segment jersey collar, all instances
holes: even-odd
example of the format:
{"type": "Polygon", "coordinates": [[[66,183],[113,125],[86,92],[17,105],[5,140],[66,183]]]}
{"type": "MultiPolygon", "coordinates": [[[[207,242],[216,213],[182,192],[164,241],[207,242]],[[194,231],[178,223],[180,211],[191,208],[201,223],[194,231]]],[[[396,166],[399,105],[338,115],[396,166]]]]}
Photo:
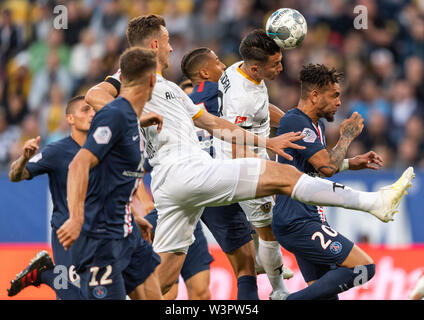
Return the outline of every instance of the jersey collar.
{"type": "Polygon", "coordinates": [[[243,62],[241,63],[237,66],[237,71],[244,77],[250,81],[257,85],[259,85],[262,83],[255,80],[248,75],[242,71],[240,67],[244,62],[243,62]]]}

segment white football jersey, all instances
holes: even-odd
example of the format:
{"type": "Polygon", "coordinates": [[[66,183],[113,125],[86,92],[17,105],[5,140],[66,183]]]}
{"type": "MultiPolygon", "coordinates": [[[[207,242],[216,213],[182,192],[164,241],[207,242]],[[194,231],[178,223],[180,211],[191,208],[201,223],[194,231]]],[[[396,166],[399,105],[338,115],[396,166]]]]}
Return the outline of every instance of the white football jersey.
{"type": "MultiPolygon", "coordinates": [[[[270,131],[269,99],[267,88],[264,81],[258,82],[254,80],[244,73],[240,68],[244,61],[239,61],[234,64],[225,70],[219,81],[219,94],[222,98],[220,116],[225,119],[259,136],[265,137],[269,137],[270,131]]],[[[214,146],[216,146],[217,157],[227,159],[232,159],[232,147],[230,143],[214,139],[214,146]]],[[[268,155],[265,148],[251,148],[262,158],[268,159],[268,155]]]]}
{"type": "MultiPolygon", "coordinates": [[[[160,133],[157,132],[156,126],[142,128],[143,136],[145,140],[145,151],[149,159],[149,162],[153,167],[160,164],[174,163],[177,158],[188,157],[195,155],[202,156],[206,153],[202,149],[199,142],[194,125],[193,120],[199,116],[204,112],[200,105],[195,105],[182,89],[176,84],[163,78],[160,74],[156,74],[156,81],[151,100],[147,102],[142,113],[155,112],[163,117],[163,125],[160,133]]],[[[114,74],[105,79],[112,78],[121,83],[121,70],[120,69],[114,74]]]]}
{"type": "Polygon", "coordinates": [[[199,116],[205,111],[199,106],[195,105],[182,89],[176,84],[164,78],[157,73],[157,77],[151,100],[146,103],[143,113],[151,112],[155,112],[159,114],[163,117],[163,124],[161,132],[159,134],[155,126],[152,127],[142,128],[146,143],[145,147],[152,166],[166,163],[173,162],[178,158],[207,153],[202,150],[197,136],[193,120],[199,116]]]}

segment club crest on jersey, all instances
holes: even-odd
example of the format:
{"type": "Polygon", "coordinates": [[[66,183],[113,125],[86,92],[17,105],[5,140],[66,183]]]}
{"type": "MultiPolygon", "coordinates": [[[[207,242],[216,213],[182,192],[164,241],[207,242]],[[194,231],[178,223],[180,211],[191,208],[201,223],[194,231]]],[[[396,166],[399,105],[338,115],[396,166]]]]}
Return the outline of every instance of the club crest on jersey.
{"type": "Polygon", "coordinates": [[[37,163],[38,161],[42,159],[42,153],[38,153],[38,154],[32,157],[29,161],[29,162],[33,163],[37,163]]]}
{"type": "Polygon", "coordinates": [[[245,122],[247,119],[247,117],[243,116],[238,116],[235,118],[235,122],[233,123],[238,124],[245,122]]]}
{"type": "Polygon", "coordinates": [[[341,252],[342,248],[342,244],[340,243],[341,242],[336,241],[332,242],[329,248],[330,248],[330,250],[333,254],[337,254],[341,252]]]}
{"type": "Polygon", "coordinates": [[[270,212],[272,207],[272,203],[270,202],[266,202],[268,203],[263,204],[260,206],[261,210],[265,213],[269,213],[270,212]]]}
{"type": "Polygon", "coordinates": [[[304,135],[306,136],[302,140],[308,143],[314,143],[317,137],[316,133],[311,129],[309,128],[304,128],[302,132],[303,136],[304,135]]]}
{"type": "Polygon", "coordinates": [[[102,286],[96,286],[93,290],[93,296],[99,299],[103,299],[107,295],[107,291],[106,287],[102,286]]]}
{"type": "Polygon", "coordinates": [[[112,133],[109,127],[107,126],[99,126],[95,131],[93,135],[93,137],[97,144],[108,144],[112,136],[112,133]]]}

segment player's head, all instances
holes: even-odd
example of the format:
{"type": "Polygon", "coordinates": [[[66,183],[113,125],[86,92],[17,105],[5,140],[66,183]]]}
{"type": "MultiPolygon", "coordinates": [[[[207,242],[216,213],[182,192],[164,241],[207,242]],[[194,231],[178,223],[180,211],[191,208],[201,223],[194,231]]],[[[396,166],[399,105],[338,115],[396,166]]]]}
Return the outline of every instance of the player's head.
{"type": "Polygon", "coordinates": [[[168,60],[170,52],[172,52],[172,48],[169,42],[169,34],[166,28],[165,20],[160,16],[155,14],[147,16],[141,16],[133,18],[129,23],[127,27],[126,34],[129,45],[132,47],[138,46],[155,50],[157,54],[158,63],[162,71],[168,67],[168,60]]]}
{"type": "Polygon", "coordinates": [[[280,47],[275,42],[275,41],[268,37],[265,31],[260,29],[256,29],[247,34],[242,41],[239,48],[239,52],[244,62],[252,73],[256,75],[256,78],[274,80],[283,69],[281,61],[282,59],[282,53],[280,47]]]}
{"type": "Polygon", "coordinates": [[[141,90],[145,89],[148,96],[148,100],[150,100],[156,80],[156,69],[157,63],[156,56],[156,52],[152,50],[139,47],[134,47],[126,50],[120,57],[120,66],[122,82],[122,87],[127,88],[136,87],[141,90]]]}
{"type": "Polygon", "coordinates": [[[326,66],[322,64],[309,64],[301,68],[299,79],[301,83],[301,100],[306,101],[312,104],[316,113],[319,118],[324,118],[329,121],[334,121],[334,115],[341,104],[340,98],[341,92],[339,82],[343,77],[342,73],[337,72],[335,68],[330,69],[326,66]]]}
{"type": "Polygon", "coordinates": [[[188,95],[192,92],[193,88],[193,84],[191,80],[189,79],[185,79],[187,80],[182,81],[179,85],[182,90],[188,95]]]}
{"type": "Polygon", "coordinates": [[[197,83],[205,80],[213,82],[217,82],[226,68],[225,64],[221,62],[215,52],[208,48],[203,47],[194,49],[186,53],[183,58],[181,64],[181,69],[184,75],[188,78],[194,83],[197,83]]]}
{"type": "Polygon", "coordinates": [[[95,114],[95,112],[93,108],[85,102],[85,96],[76,96],[69,100],[66,107],[66,112],[65,110],[67,120],[72,129],[72,130],[76,130],[84,132],[88,132],[93,118],[95,114]]]}

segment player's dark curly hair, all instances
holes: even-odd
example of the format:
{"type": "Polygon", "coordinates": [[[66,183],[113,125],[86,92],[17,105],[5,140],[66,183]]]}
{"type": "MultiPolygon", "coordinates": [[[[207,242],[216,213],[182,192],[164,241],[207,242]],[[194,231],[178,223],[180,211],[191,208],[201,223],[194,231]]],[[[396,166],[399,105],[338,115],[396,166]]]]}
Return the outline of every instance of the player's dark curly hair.
{"type": "Polygon", "coordinates": [[[246,35],[241,42],[239,49],[239,52],[243,60],[249,62],[256,62],[262,64],[267,62],[269,56],[273,55],[278,52],[281,52],[281,48],[268,36],[264,30],[260,29],[255,29],[246,35]]]}
{"type": "Polygon", "coordinates": [[[208,54],[211,52],[211,49],[204,47],[200,47],[202,48],[197,48],[190,51],[186,53],[182,59],[181,64],[181,69],[184,76],[193,81],[193,77],[195,76],[195,73],[199,67],[200,64],[203,63],[208,54]]]}
{"type": "Polygon", "coordinates": [[[334,68],[330,69],[324,64],[309,64],[302,67],[300,72],[299,79],[301,83],[301,97],[304,98],[314,89],[322,89],[327,87],[331,83],[337,83],[343,79],[343,73],[339,72],[334,68]]]}

